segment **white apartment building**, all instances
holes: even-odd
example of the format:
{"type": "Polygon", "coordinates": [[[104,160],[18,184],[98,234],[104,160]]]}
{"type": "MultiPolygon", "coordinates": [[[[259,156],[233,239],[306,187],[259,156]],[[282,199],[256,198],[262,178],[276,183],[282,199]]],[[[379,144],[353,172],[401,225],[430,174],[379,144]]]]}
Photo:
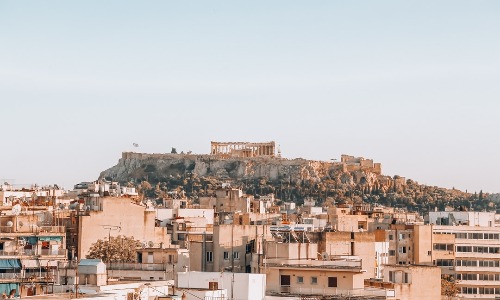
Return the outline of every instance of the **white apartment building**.
{"type": "Polygon", "coordinates": [[[464,225],[470,226],[495,227],[495,213],[493,212],[462,211],[440,211],[436,212],[429,212],[429,224],[438,225],[464,225]]]}
{"type": "MultiPolygon", "coordinates": [[[[491,299],[500,296],[500,228],[494,227],[472,226],[433,226],[433,230],[434,236],[441,234],[452,235],[447,239],[442,239],[447,242],[434,242],[432,251],[436,253],[435,257],[442,257],[437,259],[433,263],[443,269],[443,273],[452,274],[457,281],[460,289],[459,295],[465,299],[491,299]],[[437,254],[444,253],[448,257],[437,254]]],[[[480,220],[485,220],[486,218],[480,216],[480,220]]]]}

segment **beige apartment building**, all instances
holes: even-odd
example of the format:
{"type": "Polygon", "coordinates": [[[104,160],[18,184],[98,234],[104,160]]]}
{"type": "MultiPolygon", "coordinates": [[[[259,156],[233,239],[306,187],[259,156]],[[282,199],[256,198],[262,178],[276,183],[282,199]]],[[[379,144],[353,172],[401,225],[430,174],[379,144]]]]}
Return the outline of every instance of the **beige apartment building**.
{"type": "Polygon", "coordinates": [[[357,257],[348,258],[337,258],[333,260],[325,260],[269,259],[264,259],[264,267],[263,271],[266,275],[267,283],[267,294],[271,296],[279,295],[298,296],[304,299],[304,297],[325,296],[342,296],[347,298],[351,296],[362,297],[372,297],[369,299],[385,299],[389,296],[394,295],[394,291],[378,287],[369,287],[365,288],[363,270],[361,264],[361,260],[357,257]]]}
{"type": "Polygon", "coordinates": [[[375,277],[375,269],[376,265],[375,256],[375,234],[372,232],[323,232],[319,241],[319,253],[325,253],[329,256],[345,256],[343,257],[355,256],[361,258],[362,266],[364,272],[362,277],[366,279],[375,277]]]}
{"type": "Polygon", "coordinates": [[[76,249],[76,255],[80,258],[85,258],[91,246],[99,239],[107,239],[111,236],[122,236],[133,237],[143,243],[146,247],[155,248],[166,248],[171,247],[170,235],[167,235],[167,227],[157,227],[155,220],[155,210],[137,204],[129,198],[121,197],[96,197],[88,200],[87,209],[75,212],[72,218],[72,225],[77,228],[77,235],[72,236],[72,244],[76,249]]]}
{"type": "Polygon", "coordinates": [[[437,300],[441,299],[441,272],[440,268],[434,266],[418,265],[408,265],[404,266],[398,265],[386,265],[383,272],[383,280],[365,280],[365,285],[375,287],[383,287],[394,291],[394,294],[387,297],[386,299],[403,300],[419,300],[423,299],[428,300],[437,300]]]}
{"type": "Polygon", "coordinates": [[[0,217],[0,293],[10,294],[15,289],[15,296],[28,296],[46,294],[59,280],[58,261],[63,261],[67,259],[66,240],[65,230],[63,226],[53,226],[53,213],[48,211],[43,207],[36,207],[37,211],[25,211],[13,209],[3,213],[10,213],[0,217]]]}
{"type": "Polygon", "coordinates": [[[217,272],[223,270],[229,270],[238,273],[250,272],[252,271],[258,272],[257,267],[254,271],[251,267],[253,259],[260,261],[263,253],[263,241],[272,239],[270,232],[270,226],[264,225],[219,224],[213,227],[213,235],[203,235],[196,240],[190,240],[189,246],[190,254],[190,270],[195,271],[217,272]]]}

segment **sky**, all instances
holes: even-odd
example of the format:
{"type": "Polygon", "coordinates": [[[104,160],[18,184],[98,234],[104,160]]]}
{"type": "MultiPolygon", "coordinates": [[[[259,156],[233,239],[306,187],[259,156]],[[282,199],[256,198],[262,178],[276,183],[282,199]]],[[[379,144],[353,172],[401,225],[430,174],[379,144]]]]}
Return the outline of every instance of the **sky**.
{"type": "Polygon", "coordinates": [[[58,184],[68,189],[78,182],[96,180],[100,172],[116,164],[123,151],[165,153],[175,147],[179,151],[210,152],[210,141],[277,141],[284,157],[329,160],[347,154],[371,158],[382,164],[384,174],[404,176],[425,184],[471,191],[500,192],[500,133],[500,1],[495,1],[224,1],[13,1],[0,0],[0,125],[3,133],[0,145],[0,180],[23,184],[58,184]]]}

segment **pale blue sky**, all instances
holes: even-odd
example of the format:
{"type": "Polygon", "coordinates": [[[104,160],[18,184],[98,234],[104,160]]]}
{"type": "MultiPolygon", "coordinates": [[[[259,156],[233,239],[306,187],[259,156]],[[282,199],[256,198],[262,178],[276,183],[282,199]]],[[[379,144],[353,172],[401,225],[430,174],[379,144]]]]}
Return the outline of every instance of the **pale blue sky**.
{"type": "Polygon", "coordinates": [[[118,1],[0,1],[0,124],[3,131],[0,154],[0,178],[15,179],[15,183],[58,183],[67,188],[80,181],[96,179],[100,171],[117,163],[122,151],[131,150],[135,141],[143,152],[169,152],[172,145],[179,150],[208,153],[210,141],[254,141],[277,140],[285,156],[328,160],[344,153],[372,158],[383,164],[384,174],[405,176],[426,184],[500,193],[500,134],[500,1],[118,1]]]}

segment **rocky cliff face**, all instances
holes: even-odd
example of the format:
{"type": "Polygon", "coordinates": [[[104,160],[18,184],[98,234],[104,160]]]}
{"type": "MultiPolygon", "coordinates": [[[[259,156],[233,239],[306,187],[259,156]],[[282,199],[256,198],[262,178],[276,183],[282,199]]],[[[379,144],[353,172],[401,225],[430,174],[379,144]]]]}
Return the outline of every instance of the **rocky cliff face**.
{"type": "Polygon", "coordinates": [[[335,200],[377,202],[384,204],[405,206],[416,209],[435,207],[443,208],[447,205],[462,204],[469,206],[473,195],[456,190],[422,185],[400,176],[386,176],[381,174],[381,166],[369,160],[333,162],[317,161],[301,159],[259,158],[223,158],[213,155],[171,154],[149,154],[128,152],[123,154],[117,165],[102,172],[99,176],[124,183],[140,184],[147,181],[150,187],[143,191],[146,195],[159,197],[165,192],[172,189],[183,190],[191,197],[204,196],[212,193],[217,186],[224,182],[230,182],[251,194],[275,193],[279,199],[300,202],[306,197],[314,197],[321,203],[331,198],[335,200]]]}
{"type": "Polygon", "coordinates": [[[131,180],[149,180],[154,182],[168,179],[171,176],[184,176],[193,174],[200,177],[210,176],[228,180],[248,180],[265,178],[271,181],[286,179],[292,183],[296,183],[305,180],[319,181],[331,171],[340,168],[339,163],[312,161],[301,159],[253,158],[231,158],[225,159],[210,155],[172,154],[124,153],[116,166],[102,172],[99,177],[105,177],[122,182],[127,182],[131,180]]]}

